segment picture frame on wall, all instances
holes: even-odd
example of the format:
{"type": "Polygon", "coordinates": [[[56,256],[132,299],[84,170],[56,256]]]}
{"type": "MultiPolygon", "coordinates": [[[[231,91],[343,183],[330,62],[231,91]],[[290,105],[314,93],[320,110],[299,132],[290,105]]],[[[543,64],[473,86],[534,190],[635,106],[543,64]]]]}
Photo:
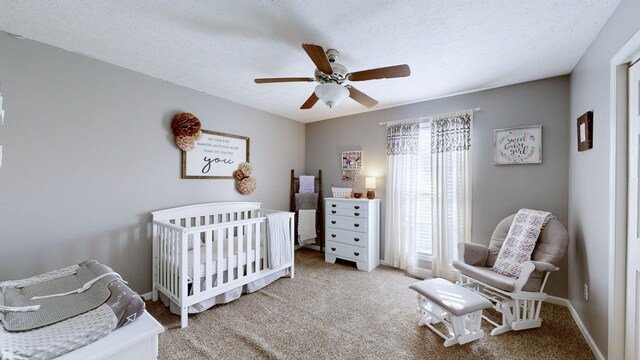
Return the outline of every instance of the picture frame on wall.
{"type": "Polygon", "coordinates": [[[363,170],[363,152],[360,150],[355,150],[353,151],[348,151],[342,152],[342,170],[363,170]]]}
{"type": "Polygon", "coordinates": [[[593,111],[588,111],[577,119],[577,144],[579,152],[585,151],[593,147],[593,111]]]}
{"type": "Polygon", "coordinates": [[[542,125],[534,125],[521,127],[501,129],[494,130],[494,165],[525,164],[533,164],[542,163],[542,125]]]}
{"type": "Polygon", "coordinates": [[[186,152],[182,151],[182,179],[233,179],[233,173],[241,162],[250,162],[250,138],[243,136],[223,133],[205,130],[202,130],[202,137],[197,141],[193,150],[186,152]]]}

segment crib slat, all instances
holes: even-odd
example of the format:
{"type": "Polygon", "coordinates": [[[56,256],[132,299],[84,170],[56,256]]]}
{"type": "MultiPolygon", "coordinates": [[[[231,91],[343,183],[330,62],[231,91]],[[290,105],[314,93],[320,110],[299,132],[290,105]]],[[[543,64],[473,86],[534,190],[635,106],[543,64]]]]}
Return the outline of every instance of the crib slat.
{"type": "Polygon", "coordinates": [[[174,241],[174,231],[170,230],[169,234],[168,243],[168,253],[170,261],[168,264],[168,288],[171,294],[174,294],[173,279],[173,273],[175,265],[175,252],[173,247],[174,241]]]}
{"type": "Polygon", "coordinates": [[[206,231],[205,234],[205,292],[211,288],[212,284],[212,231],[206,231]]]}
{"type": "Polygon", "coordinates": [[[167,235],[165,239],[165,253],[166,257],[165,262],[166,260],[165,279],[165,286],[170,293],[172,293],[170,283],[171,269],[173,261],[171,250],[170,245],[171,247],[171,238],[173,234],[173,230],[167,230],[167,235]]]}
{"type": "MultiPolygon", "coordinates": [[[[237,244],[238,242],[237,259],[237,279],[240,279],[244,277],[244,273],[243,264],[247,258],[243,254],[243,247],[245,239],[244,234],[245,225],[240,225],[238,228],[238,239],[237,244]]],[[[247,254],[248,256],[248,251],[247,254]]]]}
{"type": "MultiPolygon", "coordinates": [[[[252,247],[254,223],[250,223],[247,227],[247,250],[246,248],[247,255],[246,270],[247,276],[251,275],[253,272],[253,268],[254,260],[253,262],[250,256],[250,252],[254,249],[252,247]]],[[[255,257],[255,253],[254,251],[254,255],[255,257]]]]}
{"type": "Polygon", "coordinates": [[[200,238],[200,233],[196,233],[198,234],[193,234],[187,235],[192,238],[193,244],[193,284],[192,286],[194,295],[200,293],[200,264],[201,266],[200,257],[200,250],[201,250],[199,238],[200,238]]]}
{"type": "Polygon", "coordinates": [[[235,240],[234,235],[236,232],[237,227],[228,227],[228,231],[227,246],[228,246],[227,250],[227,281],[230,282],[234,280],[233,262],[234,248],[234,242],[235,240]]]}
{"type": "Polygon", "coordinates": [[[173,284],[173,290],[175,295],[179,297],[181,295],[179,292],[179,268],[180,264],[179,249],[181,237],[178,233],[174,231],[173,234],[173,249],[174,249],[172,253],[175,260],[172,268],[173,272],[172,280],[173,284]]]}
{"type": "Polygon", "coordinates": [[[168,252],[170,256],[170,259],[168,275],[168,289],[171,294],[175,295],[174,292],[173,280],[175,264],[175,260],[174,239],[174,235],[175,231],[171,230],[169,236],[169,243],[168,252]]]}
{"type": "Polygon", "coordinates": [[[163,260],[162,241],[164,234],[163,235],[164,230],[162,226],[155,224],[156,228],[157,238],[157,244],[156,244],[158,251],[158,275],[157,279],[156,279],[159,285],[162,285],[163,265],[163,260]]]}
{"type": "Polygon", "coordinates": [[[223,251],[224,233],[226,229],[222,228],[217,230],[217,250],[216,254],[217,268],[217,279],[216,286],[221,286],[223,283],[223,251]]]}
{"type": "Polygon", "coordinates": [[[261,238],[262,226],[262,222],[256,224],[256,243],[255,247],[256,251],[255,268],[255,272],[259,272],[261,269],[261,238]]]}
{"type": "MultiPolygon", "coordinates": [[[[180,266],[178,270],[178,276],[176,276],[176,281],[179,282],[178,294],[180,299],[181,313],[184,311],[185,315],[183,318],[181,315],[181,324],[184,323],[186,327],[186,308],[184,306],[189,297],[188,290],[188,267],[189,263],[188,258],[189,255],[188,250],[188,243],[189,235],[185,233],[181,233],[179,247],[180,260],[179,262],[180,266]]],[[[195,248],[200,249],[199,239],[196,244],[193,238],[195,248]]],[[[193,279],[194,284],[200,280],[199,276],[193,279]]],[[[198,264],[194,264],[194,269],[196,266],[199,272],[199,258],[198,260],[198,264]]]]}
{"type": "Polygon", "coordinates": [[[171,269],[173,261],[170,247],[171,243],[171,239],[173,232],[172,230],[167,230],[167,235],[165,239],[165,250],[166,260],[165,258],[166,263],[165,276],[166,276],[165,281],[165,286],[169,293],[172,293],[171,288],[170,279],[171,273],[171,269]]]}
{"type": "Polygon", "coordinates": [[[173,243],[174,247],[173,255],[175,260],[173,268],[173,275],[172,279],[174,284],[173,286],[174,292],[179,298],[181,295],[179,291],[180,288],[179,277],[180,258],[179,253],[181,238],[180,234],[174,231],[174,239],[173,243]]]}

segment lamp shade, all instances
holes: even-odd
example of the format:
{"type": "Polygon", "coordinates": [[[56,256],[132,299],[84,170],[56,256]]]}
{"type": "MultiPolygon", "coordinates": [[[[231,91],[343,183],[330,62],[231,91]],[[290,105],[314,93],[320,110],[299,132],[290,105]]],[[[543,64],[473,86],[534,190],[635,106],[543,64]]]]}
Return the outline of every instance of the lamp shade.
{"type": "Polygon", "coordinates": [[[341,85],[333,83],[326,83],[318,85],[315,89],[315,94],[327,105],[331,108],[332,107],[338,104],[345,98],[349,95],[349,90],[341,85]]]}
{"type": "Polygon", "coordinates": [[[365,188],[370,189],[375,189],[376,187],[376,178],[374,177],[366,177],[365,182],[365,188]]]}

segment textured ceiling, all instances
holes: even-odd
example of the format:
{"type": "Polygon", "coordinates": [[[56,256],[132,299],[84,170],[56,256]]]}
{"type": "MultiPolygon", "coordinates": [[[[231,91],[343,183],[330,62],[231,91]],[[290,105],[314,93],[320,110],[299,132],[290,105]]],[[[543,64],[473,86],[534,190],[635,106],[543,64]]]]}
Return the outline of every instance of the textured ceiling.
{"type": "Polygon", "coordinates": [[[375,0],[275,1],[256,0],[214,1],[191,0],[173,1],[141,0],[119,1],[44,1],[0,0],[0,29],[9,32],[179,84],[255,108],[303,122],[309,122],[384,108],[465,92],[517,83],[570,73],[617,5],[620,0],[560,0],[408,1],[375,0]],[[369,110],[349,98],[331,110],[319,101],[312,110],[298,110],[314,89],[316,83],[254,84],[255,77],[313,77],[314,66],[300,46],[305,41],[341,51],[340,62],[352,71],[405,63],[411,65],[411,77],[351,83],[381,103],[369,110]]]}

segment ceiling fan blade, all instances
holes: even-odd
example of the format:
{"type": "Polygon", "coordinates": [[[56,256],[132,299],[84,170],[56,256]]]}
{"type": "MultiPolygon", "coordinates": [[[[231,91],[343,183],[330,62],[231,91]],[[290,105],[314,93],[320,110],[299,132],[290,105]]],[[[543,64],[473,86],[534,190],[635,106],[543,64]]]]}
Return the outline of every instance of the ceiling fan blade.
{"type": "Polygon", "coordinates": [[[362,81],[378,79],[390,78],[405,77],[410,75],[410,69],[408,65],[404,64],[400,65],[379,68],[360,71],[348,74],[348,79],[352,81],[362,81]]]}
{"type": "Polygon", "coordinates": [[[311,82],[316,80],[314,78],[306,77],[291,77],[289,78],[264,78],[254,79],[255,83],[271,83],[290,82],[311,82]]]}
{"type": "Polygon", "coordinates": [[[324,50],[323,47],[319,46],[319,45],[303,43],[302,46],[308,55],[319,70],[326,74],[332,74],[333,70],[324,50]]]}
{"type": "Polygon", "coordinates": [[[319,99],[316,95],[314,91],[311,95],[300,108],[301,109],[308,109],[312,108],[319,99]]]}
{"type": "Polygon", "coordinates": [[[372,98],[350,85],[345,86],[349,90],[350,94],[349,96],[356,101],[365,106],[369,108],[374,106],[378,104],[378,103],[379,102],[372,98]]]}

